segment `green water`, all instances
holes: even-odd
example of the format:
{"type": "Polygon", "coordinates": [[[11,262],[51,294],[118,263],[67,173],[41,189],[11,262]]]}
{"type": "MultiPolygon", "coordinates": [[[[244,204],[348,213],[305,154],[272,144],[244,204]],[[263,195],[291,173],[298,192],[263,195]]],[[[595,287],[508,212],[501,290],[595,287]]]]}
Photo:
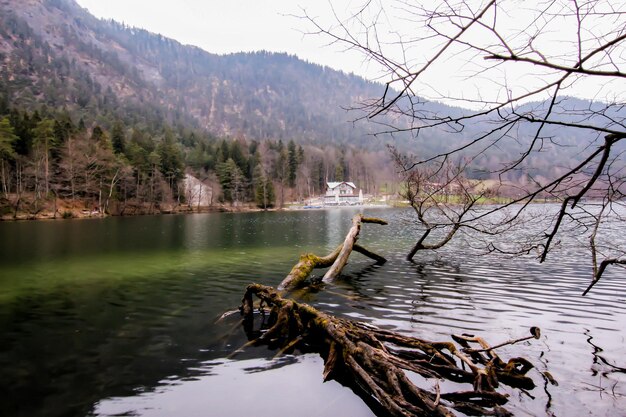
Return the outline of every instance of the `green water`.
{"type": "Polygon", "coordinates": [[[322,212],[299,213],[210,214],[187,216],[156,216],[63,221],[0,223],[0,324],[3,331],[0,341],[0,375],[8,387],[0,393],[1,415],[20,416],[88,415],[100,399],[113,395],[128,395],[156,385],[169,374],[182,374],[181,378],[190,378],[197,372],[186,366],[226,355],[245,342],[243,331],[232,331],[232,322],[227,326],[213,324],[221,314],[236,307],[247,284],[254,281],[277,285],[303,251],[326,252],[350,225],[343,222],[344,212],[328,216],[322,212]],[[323,232],[328,224],[332,230],[323,232]]]}
{"type": "Polygon", "coordinates": [[[115,286],[126,280],[147,280],[176,274],[183,280],[186,276],[209,271],[232,273],[239,276],[246,275],[252,280],[259,274],[284,271],[284,263],[290,263],[301,252],[307,250],[325,250],[327,240],[320,236],[319,213],[312,213],[312,221],[294,225],[294,219],[301,217],[285,214],[279,218],[273,213],[233,214],[123,218],[109,218],[102,220],[94,220],[6,223],[0,228],[0,249],[2,265],[0,280],[2,287],[0,302],[10,302],[35,290],[39,293],[47,291],[53,293],[67,286],[75,290],[84,286],[115,286]]]}
{"type": "MultiPolygon", "coordinates": [[[[373,414],[358,396],[335,382],[322,383],[322,360],[315,355],[294,354],[278,358],[265,347],[251,348],[233,356],[233,352],[248,341],[235,314],[217,323],[221,314],[236,307],[248,282],[278,285],[302,252],[327,253],[342,241],[355,209],[296,212],[157,216],[84,220],[0,223],[0,416],[238,416],[251,413],[257,416],[292,415],[318,417],[330,415],[369,416],[373,414]]],[[[473,332],[495,342],[525,334],[531,325],[541,326],[543,339],[504,353],[526,356],[537,367],[532,376],[541,388],[540,372],[549,371],[560,382],[559,386],[535,389],[530,397],[514,393],[507,407],[518,415],[619,415],[626,406],[626,376],[612,365],[625,366],[626,282],[623,270],[613,270],[589,297],[579,296],[588,279],[588,267],[577,252],[564,253],[556,264],[540,266],[526,259],[481,258],[462,240],[435,254],[427,254],[416,263],[405,262],[404,255],[412,243],[414,227],[406,210],[367,210],[366,214],[390,219],[390,226],[365,225],[360,243],[386,256],[390,261],[381,267],[358,255],[352,257],[343,277],[323,290],[306,294],[306,301],[331,314],[362,320],[422,338],[448,340],[451,333],[473,332]],[[612,391],[596,387],[615,387],[612,391]]]]}

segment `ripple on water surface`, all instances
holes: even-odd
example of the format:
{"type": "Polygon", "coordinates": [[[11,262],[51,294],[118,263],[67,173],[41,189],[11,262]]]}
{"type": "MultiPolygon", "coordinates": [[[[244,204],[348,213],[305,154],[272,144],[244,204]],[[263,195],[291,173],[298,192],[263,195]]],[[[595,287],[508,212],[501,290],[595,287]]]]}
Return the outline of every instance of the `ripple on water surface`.
{"type": "MultiPolygon", "coordinates": [[[[0,415],[14,417],[113,415],[162,416],[177,415],[274,416],[277,402],[285,406],[282,414],[367,416],[372,414],[358,397],[338,385],[321,382],[321,360],[318,356],[297,354],[281,360],[265,347],[250,347],[233,356],[248,340],[235,315],[216,322],[223,312],[236,308],[248,282],[278,285],[302,252],[327,253],[342,239],[354,210],[176,216],[63,223],[0,224],[0,233],[20,234],[12,246],[1,252],[0,283],[0,380],[12,382],[0,395],[0,415]],[[96,244],[84,236],[106,236],[96,244]]],[[[367,213],[390,221],[389,226],[365,225],[359,243],[385,255],[389,261],[384,266],[374,265],[359,255],[352,256],[342,278],[320,290],[298,295],[302,300],[332,314],[361,320],[429,340],[449,340],[452,333],[474,333],[494,344],[525,335],[531,326],[542,327],[542,339],[502,348],[502,357],[525,356],[536,366],[530,375],[539,386],[527,396],[511,391],[510,409],[517,415],[551,416],[622,415],[626,407],[626,374],[611,365],[625,367],[626,279],[623,268],[610,271],[586,298],[581,296],[591,272],[579,253],[569,250],[542,266],[530,259],[511,259],[475,256],[467,246],[457,243],[435,254],[421,254],[413,264],[403,259],[415,236],[408,235],[405,210],[380,210],[367,213]],[[549,371],[560,384],[544,388],[540,372],[549,371]]]]}

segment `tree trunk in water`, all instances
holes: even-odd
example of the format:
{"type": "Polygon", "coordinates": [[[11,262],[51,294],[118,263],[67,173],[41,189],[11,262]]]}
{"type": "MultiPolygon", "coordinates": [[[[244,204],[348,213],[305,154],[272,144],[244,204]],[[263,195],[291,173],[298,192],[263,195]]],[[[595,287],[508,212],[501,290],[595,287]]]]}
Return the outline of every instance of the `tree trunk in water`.
{"type": "Polygon", "coordinates": [[[278,355],[288,353],[301,346],[306,346],[307,351],[316,351],[323,357],[325,364],[323,374],[324,380],[335,379],[361,393],[366,398],[374,397],[376,405],[385,409],[387,415],[398,417],[453,417],[452,408],[467,415],[484,415],[513,416],[503,406],[508,400],[508,395],[495,392],[500,383],[530,391],[535,387],[533,380],[524,375],[534,366],[524,358],[514,358],[505,363],[494,351],[498,347],[540,337],[539,328],[530,328],[530,336],[515,339],[491,348],[482,338],[464,335],[452,337],[454,341],[432,342],[377,328],[373,326],[328,315],[306,304],[283,298],[274,288],[252,283],[246,289],[240,310],[244,317],[244,327],[251,341],[244,346],[265,344],[279,347],[278,355]],[[438,382],[428,388],[421,388],[408,378],[406,371],[413,372],[433,381],[453,381],[450,390],[461,384],[468,384],[468,390],[443,392],[438,382]],[[264,327],[255,331],[253,295],[272,310],[262,312],[264,327]],[[477,343],[481,348],[471,349],[469,343],[477,343]]]}
{"type": "Polygon", "coordinates": [[[361,214],[357,214],[353,218],[352,222],[353,224],[345,239],[337,258],[330,268],[323,277],[323,282],[329,282],[333,280],[339,275],[346,264],[360,233],[361,225],[363,223],[374,223],[384,225],[388,224],[384,220],[373,218],[364,218],[361,214]]]}
{"type": "MultiPolygon", "coordinates": [[[[453,409],[467,415],[490,415],[510,417],[511,413],[503,407],[509,396],[495,391],[501,383],[524,390],[532,390],[536,383],[525,374],[534,366],[524,358],[514,358],[505,363],[495,352],[497,348],[527,340],[540,338],[540,329],[532,326],[529,336],[517,338],[491,347],[483,338],[468,335],[452,336],[453,341],[432,342],[404,335],[365,324],[328,315],[306,304],[282,297],[278,290],[259,284],[249,284],[239,309],[243,316],[243,326],[250,341],[243,346],[266,345],[279,349],[277,356],[299,348],[320,353],[324,361],[323,380],[334,379],[354,390],[379,414],[397,417],[454,417],[453,409]],[[253,295],[260,299],[260,328],[255,330],[255,309],[253,295]],[[421,387],[408,376],[407,371],[425,378],[420,384],[429,387],[421,387]],[[454,382],[444,386],[444,393],[438,381],[454,382]],[[472,389],[456,388],[462,384],[468,384],[472,389]],[[479,348],[471,348],[470,343],[477,343],[479,348]]],[[[330,254],[324,257],[308,254],[303,255],[280,285],[279,289],[291,289],[302,283],[315,267],[331,267],[325,278],[331,279],[339,275],[351,252],[356,251],[379,261],[383,258],[356,244],[362,223],[387,224],[383,220],[365,217],[358,213],[352,220],[352,226],[343,243],[330,254]]],[[[421,245],[428,233],[417,243],[421,245]]],[[[546,382],[556,383],[544,377],[546,382]]]]}
{"type": "Polygon", "coordinates": [[[424,242],[434,228],[429,226],[427,228],[420,238],[412,248],[410,252],[408,253],[406,258],[408,261],[412,261],[416,253],[420,250],[434,250],[439,249],[449,242],[453,237],[460,227],[460,223],[456,221],[453,225],[447,235],[443,237],[440,241],[430,244],[425,244],[424,242]]]}
{"type": "Polygon", "coordinates": [[[356,244],[362,223],[374,223],[384,225],[388,224],[384,220],[376,218],[367,218],[358,213],[352,220],[353,225],[346,236],[343,244],[339,245],[334,251],[325,257],[321,257],[310,253],[301,255],[299,262],[293,267],[291,271],[278,287],[279,290],[287,290],[295,288],[303,284],[304,282],[315,268],[323,268],[330,267],[323,279],[326,283],[338,277],[346,263],[353,249],[354,250],[380,263],[386,262],[385,258],[370,251],[356,244]]]}
{"type": "Polygon", "coordinates": [[[409,261],[413,261],[413,259],[416,253],[421,249],[423,249],[423,243],[430,233],[432,229],[431,228],[427,228],[424,232],[420,238],[414,245],[410,251],[407,255],[406,259],[409,261]]]}
{"type": "Polygon", "coordinates": [[[283,281],[279,284],[278,289],[281,290],[288,290],[301,286],[315,268],[323,268],[331,266],[336,259],[340,251],[342,246],[338,246],[332,253],[324,257],[320,257],[310,253],[301,255],[299,261],[292,269],[283,281]]]}

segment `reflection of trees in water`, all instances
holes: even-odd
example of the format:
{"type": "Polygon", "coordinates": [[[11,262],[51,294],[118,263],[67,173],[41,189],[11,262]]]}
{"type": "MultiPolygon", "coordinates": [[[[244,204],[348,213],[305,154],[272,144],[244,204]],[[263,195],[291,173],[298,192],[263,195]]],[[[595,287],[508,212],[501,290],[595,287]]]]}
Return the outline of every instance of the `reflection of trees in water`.
{"type": "MultiPolygon", "coordinates": [[[[600,372],[602,376],[606,377],[612,373],[626,373],[626,368],[620,367],[612,364],[605,358],[600,354],[605,350],[592,342],[593,338],[589,329],[585,329],[584,335],[587,337],[586,341],[593,349],[592,353],[593,357],[593,365],[599,365],[601,368],[603,363],[609,369],[604,369],[600,372]]],[[[599,374],[598,366],[593,366],[589,369],[591,369],[592,375],[595,376],[599,374]]]]}
{"type": "Polygon", "coordinates": [[[350,292],[354,300],[371,300],[373,294],[380,295],[386,292],[384,285],[376,285],[382,283],[372,280],[380,271],[382,265],[374,264],[370,264],[362,268],[346,275],[342,275],[335,283],[335,286],[350,292]]]}
{"type": "Polygon", "coordinates": [[[438,315],[443,311],[460,308],[460,304],[471,306],[474,302],[470,292],[471,287],[466,286],[467,277],[463,273],[459,263],[445,260],[437,256],[430,261],[422,259],[418,262],[412,261],[412,267],[419,281],[415,280],[414,298],[411,304],[410,317],[411,323],[422,323],[425,315],[431,316],[438,315]],[[453,301],[449,292],[456,294],[453,301]]]}
{"type": "MultiPolygon", "coordinates": [[[[215,326],[213,313],[222,312],[228,304],[227,300],[206,291],[204,280],[185,280],[164,276],[143,280],[137,279],[111,283],[92,283],[82,286],[76,284],[60,287],[51,294],[35,289],[28,294],[0,307],[0,319],[3,323],[3,330],[0,334],[0,373],[7,386],[0,394],[0,415],[58,416],[65,415],[91,415],[96,405],[105,398],[131,396],[154,391],[171,380],[184,381],[215,374],[211,362],[224,357],[246,340],[237,321],[237,334],[227,334],[235,323],[215,326]]],[[[264,357],[262,351],[244,353],[240,359],[264,357]]]]}
{"type": "MultiPolygon", "coordinates": [[[[546,415],[549,416],[554,416],[554,413],[551,411],[552,407],[552,401],[553,399],[549,389],[549,385],[558,386],[558,382],[553,378],[551,374],[548,370],[548,361],[546,358],[546,352],[542,351],[537,360],[543,365],[544,371],[538,371],[544,380],[543,388],[547,398],[545,407],[546,415]]],[[[543,343],[548,353],[551,350],[546,340],[544,338],[543,343]]],[[[546,338],[549,336],[544,336],[546,338]]]]}
{"type": "Polygon", "coordinates": [[[380,273],[379,268],[382,266],[375,264],[368,264],[363,268],[341,275],[331,283],[325,283],[320,280],[323,273],[318,273],[319,277],[314,276],[310,278],[311,284],[303,288],[295,289],[289,292],[289,297],[296,300],[313,305],[323,304],[323,310],[331,314],[344,315],[355,309],[362,310],[368,307],[376,307],[374,298],[387,292],[384,285],[380,286],[377,282],[370,279],[380,273]]]}
{"type": "Polygon", "coordinates": [[[589,329],[585,329],[584,334],[586,337],[586,341],[592,348],[591,353],[593,357],[590,369],[592,377],[598,376],[600,377],[598,385],[591,384],[586,382],[582,382],[589,386],[589,390],[598,392],[601,399],[603,394],[608,394],[614,398],[621,397],[625,397],[626,395],[615,391],[619,383],[619,380],[615,381],[610,378],[611,374],[626,374],[626,368],[620,367],[609,362],[601,353],[605,350],[591,341],[594,339],[589,329]],[[603,386],[603,379],[609,384],[607,386],[603,386]]]}
{"type": "Polygon", "coordinates": [[[473,304],[473,297],[470,293],[472,288],[467,286],[468,277],[463,274],[463,270],[457,262],[445,260],[435,253],[418,262],[408,262],[399,254],[394,254],[384,266],[359,261],[352,264],[341,277],[331,284],[312,285],[303,290],[295,290],[289,296],[310,304],[323,304],[324,311],[332,314],[349,315],[357,310],[367,310],[366,316],[358,318],[367,321],[380,319],[390,307],[390,303],[405,303],[407,307],[401,309],[406,311],[398,312],[408,321],[419,322],[424,314],[433,315],[432,310],[440,308],[446,309],[457,308],[460,300],[464,306],[473,304]],[[450,307],[450,293],[458,294],[450,307]]]}

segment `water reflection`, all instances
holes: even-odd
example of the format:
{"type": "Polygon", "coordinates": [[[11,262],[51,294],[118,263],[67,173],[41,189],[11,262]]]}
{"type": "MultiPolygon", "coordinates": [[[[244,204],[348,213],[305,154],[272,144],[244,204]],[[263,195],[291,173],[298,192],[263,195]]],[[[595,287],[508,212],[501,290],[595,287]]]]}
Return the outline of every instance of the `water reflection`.
{"type": "MultiPolygon", "coordinates": [[[[246,284],[254,281],[276,286],[304,251],[325,254],[342,241],[355,209],[321,211],[146,217],[60,222],[0,223],[0,380],[7,386],[0,391],[0,416],[169,415],[274,415],[279,402],[284,415],[371,415],[360,399],[336,383],[322,384],[322,362],[316,355],[294,355],[275,360],[267,347],[249,348],[230,359],[225,359],[248,341],[235,316],[216,324],[217,317],[238,305],[246,284]]],[[[503,357],[523,355],[538,367],[530,376],[542,387],[531,392],[535,399],[512,392],[510,409],[533,415],[619,415],[626,407],[626,376],[623,371],[626,348],[622,329],[626,328],[626,281],[623,270],[612,270],[587,298],[579,296],[590,275],[579,253],[569,248],[557,263],[542,265],[523,259],[477,257],[468,246],[459,242],[435,254],[425,254],[412,264],[403,259],[414,238],[406,233],[416,226],[406,221],[407,212],[399,210],[370,210],[365,214],[390,220],[390,226],[365,225],[359,242],[389,259],[383,267],[355,253],[341,279],[318,290],[294,295],[331,314],[351,317],[430,340],[448,340],[451,333],[476,333],[495,343],[517,337],[533,325],[542,327],[542,340],[503,349],[503,357]],[[541,373],[548,371],[560,385],[549,384],[541,373]]]]}
{"type": "Polygon", "coordinates": [[[364,403],[353,401],[354,393],[333,381],[321,385],[319,381],[323,368],[323,362],[316,354],[289,358],[289,366],[268,367],[266,361],[255,359],[232,361],[208,362],[202,366],[211,368],[213,377],[184,382],[163,380],[155,392],[139,394],[131,398],[109,398],[96,403],[92,416],[133,415],[168,417],[173,416],[207,416],[242,415],[269,416],[278,414],[288,416],[308,416],[333,415],[364,417],[373,415],[364,403]]]}
{"type": "Polygon", "coordinates": [[[604,349],[594,343],[592,333],[589,329],[585,329],[584,334],[587,338],[587,343],[592,347],[592,351],[593,359],[591,369],[593,377],[599,373],[606,377],[609,374],[615,372],[626,373],[626,368],[618,366],[614,364],[609,362],[602,354],[604,351],[604,349]]]}

